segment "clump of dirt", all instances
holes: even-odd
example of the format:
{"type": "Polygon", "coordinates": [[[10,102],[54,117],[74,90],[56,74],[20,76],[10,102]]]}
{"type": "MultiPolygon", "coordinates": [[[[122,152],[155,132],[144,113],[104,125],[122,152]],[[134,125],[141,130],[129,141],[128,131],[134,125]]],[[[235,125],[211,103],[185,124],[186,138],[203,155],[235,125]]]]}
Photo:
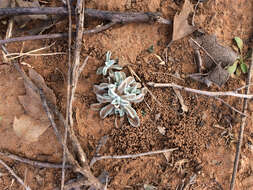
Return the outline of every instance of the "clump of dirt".
{"type": "MultiPolygon", "coordinates": [[[[114,58],[118,58],[121,65],[129,65],[136,73],[144,84],[151,81],[158,82],[174,82],[181,85],[203,90],[216,91],[223,91],[232,90],[243,85],[245,76],[238,78],[230,78],[226,84],[220,88],[215,86],[209,88],[202,84],[187,78],[188,74],[197,73],[197,67],[193,61],[193,50],[189,42],[189,36],[172,43],[166,55],[165,49],[172,35],[172,27],[156,24],[130,24],[122,26],[116,26],[104,32],[94,35],[84,36],[83,40],[84,44],[81,54],[83,60],[88,54],[90,58],[80,77],[74,103],[75,131],[89,159],[93,157],[99,141],[104,135],[108,135],[108,142],[104,145],[99,153],[103,155],[113,155],[132,154],[177,147],[167,158],[162,154],[133,159],[111,160],[110,159],[99,161],[91,168],[97,177],[103,170],[109,172],[110,178],[108,189],[143,189],[143,184],[150,184],[160,189],[174,189],[185,179],[195,174],[197,175],[195,182],[191,187],[195,189],[228,189],[233,165],[233,160],[240,121],[240,116],[214,99],[181,91],[185,103],[189,108],[188,112],[183,112],[177,97],[172,89],[149,89],[159,102],[155,100],[148,94],[143,102],[134,106],[141,121],[141,126],[137,128],[132,127],[123,119],[118,127],[114,127],[114,116],[101,120],[98,113],[90,109],[90,105],[96,102],[96,98],[93,92],[93,85],[102,82],[102,77],[95,74],[97,68],[103,65],[106,52],[110,50],[114,58]],[[163,64],[152,54],[158,54],[164,61],[167,57],[168,62],[163,64]],[[154,48],[153,53],[146,51],[152,44],[154,48]],[[159,132],[159,127],[163,128],[164,133],[159,132]]],[[[62,158],[62,149],[50,127],[36,142],[28,143],[16,136],[12,128],[12,122],[16,112],[23,113],[22,107],[18,101],[17,97],[26,93],[18,88],[5,87],[9,85],[23,85],[14,69],[7,69],[0,64],[0,115],[2,119],[0,123],[0,150],[6,150],[33,159],[45,161],[60,162],[62,158]]],[[[238,36],[245,41],[245,48],[249,47],[252,36],[252,13],[253,3],[245,0],[232,2],[217,0],[200,3],[195,16],[195,24],[210,34],[216,35],[219,40],[224,41],[226,46],[231,46],[233,37],[238,36]]],[[[66,109],[67,55],[56,55],[52,56],[26,56],[19,60],[29,64],[44,78],[46,83],[54,92],[57,98],[57,105],[63,114],[66,109]]],[[[95,8],[105,10],[132,11],[160,11],[164,17],[172,19],[177,11],[181,10],[183,2],[176,3],[172,1],[155,0],[119,1],[113,0],[105,1],[91,0],[86,3],[87,8],[95,8]]],[[[26,173],[26,182],[34,189],[52,189],[59,186],[61,171],[54,169],[46,169],[36,168],[8,160],[8,164],[22,177],[26,173]]],[[[242,149],[243,160],[240,164],[236,189],[252,188],[248,182],[252,176],[253,166],[251,162],[253,154],[250,148],[253,143],[253,135],[252,122],[249,118],[245,133],[245,142],[242,149]]],[[[24,43],[24,52],[52,44],[56,40],[43,40],[24,43]]],[[[59,39],[47,52],[67,52],[67,39],[59,39]]],[[[67,30],[67,21],[60,23],[45,33],[63,32],[67,30]]],[[[10,186],[12,177],[7,175],[0,178],[0,190],[10,186]]],[[[228,97],[223,99],[239,110],[242,106],[242,100],[228,97]]],[[[15,43],[6,46],[10,52],[19,52],[23,43],[15,43]]],[[[86,29],[94,27],[101,23],[87,17],[85,24],[86,29]]],[[[0,22],[0,36],[4,37],[6,30],[6,25],[0,22]]],[[[14,182],[13,189],[21,189],[18,183],[14,182]]],[[[56,5],[56,1],[52,1],[48,6],[56,5]]],[[[76,177],[69,173],[67,179],[76,177]]],[[[248,107],[252,111],[252,101],[248,107]]],[[[0,55],[0,62],[4,61],[0,55]]],[[[6,171],[1,168],[1,172],[6,171]]]]}

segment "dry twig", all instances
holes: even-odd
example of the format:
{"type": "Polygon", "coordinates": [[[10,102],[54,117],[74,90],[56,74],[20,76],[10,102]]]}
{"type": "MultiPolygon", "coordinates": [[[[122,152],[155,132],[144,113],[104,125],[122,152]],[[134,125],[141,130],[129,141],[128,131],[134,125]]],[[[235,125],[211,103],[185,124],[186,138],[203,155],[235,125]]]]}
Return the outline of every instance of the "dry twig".
{"type": "Polygon", "coordinates": [[[199,94],[213,97],[224,96],[232,96],[240,98],[244,98],[251,99],[253,98],[253,95],[247,94],[242,94],[236,93],[232,91],[222,92],[214,92],[199,90],[186,87],[182,86],[172,83],[160,83],[148,82],[148,85],[154,87],[172,87],[183,90],[190,92],[199,94]]]}
{"type": "MultiPolygon", "coordinates": [[[[83,32],[84,35],[97,33],[104,31],[117,24],[138,23],[143,23],[154,22],[171,25],[171,21],[163,18],[157,13],[145,12],[141,12],[137,13],[131,12],[124,13],[113,11],[106,11],[91,9],[84,9],[84,14],[94,18],[100,19],[104,21],[109,21],[109,23],[103,26],[89,30],[83,32]]],[[[71,15],[72,13],[71,9],[67,10],[66,8],[62,7],[57,7],[51,8],[53,7],[36,8],[12,8],[0,9],[0,15],[10,16],[21,15],[27,15],[46,14],[67,15],[69,11],[71,15]]],[[[54,34],[40,35],[20,37],[3,40],[0,40],[0,44],[4,44],[13,42],[17,42],[29,40],[49,39],[60,38],[64,38],[72,34],[62,33],[57,33],[59,34],[54,34]]]]}
{"type": "Polygon", "coordinates": [[[135,154],[123,155],[119,155],[107,156],[95,157],[91,160],[90,165],[91,166],[93,166],[95,162],[96,162],[103,159],[121,159],[132,158],[136,158],[138,157],[151,155],[163,153],[170,152],[177,150],[179,149],[177,148],[171,148],[173,149],[169,149],[154,151],[147,152],[145,153],[135,154]]]}
{"type": "MultiPolygon", "coordinates": [[[[243,137],[244,129],[246,125],[246,123],[247,117],[242,117],[242,119],[239,134],[238,141],[236,149],[236,153],[235,157],[233,170],[230,187],[230,190],[233,190],[234,188],[237,171],[238,167],[240,154],[241,150],[241,146],[243,141],[243,137]]],[[[253,69],[252,70],[253,60],[253,52],[251,56],[252,57],[251,62],[248,73],[248,77],[246,83],[245,95],[247,95],[250,93],[250,89],[249,85],[251,82],[252,75],[253,69]]],[[[247,114],[248,103],[248,99],[245,98],[243,104],[243,113],[246,114],[247,114]]]]}
{"type": "Polygon", "coordinates": [[[22,186],[25,186],[23,187],[27,190],[31,190],[31,188],[27,185],[26,185],[22,179],[18,176],[17,175],[4,161],[0,159],[0,164],[2,164],[11,174],[12,175],[13,175],[22,186]]]}
{"type": "MultiPolygon", "coordinates": [[[[67,0],[68,18],[68,24],[69,22],[68,30],[68,78],[67,95],[67,102],[68,103],[70,88],[70,84],[71,68],[71,52],[72,34],[72,26],[71,11],[71,7],[70,2],[71,1],[67,0]]],[[[66,148],[64,145],[63,150],[63,154],[62,171],[61,186],[61,190],[63,190],[64,186],[65,176],[65,172],[66,154],[66,148]]],[[[67,105],[66,118],[66,124],[64,134],[63,140],[63,144],[67,145],[67,136],[69,128],[68,121],[69,117],[68,116],[69,108],[68,104],[67,105]]]]}
{"type": "MultiPolygon", "coordinates": [[[[54,163],[44,162],[33,160],[18,156],[17,155],[5,152],[0,152],[0,155],[11,159],[14,160],[24,163],[28,164],[35,167],[49,168],[53,168],[58,169],[62,168],[62,164],[58,164],[54,163]]],[[[70,165],[66,165],[65,168],[72,168],[72,166],[70,165]]]]}

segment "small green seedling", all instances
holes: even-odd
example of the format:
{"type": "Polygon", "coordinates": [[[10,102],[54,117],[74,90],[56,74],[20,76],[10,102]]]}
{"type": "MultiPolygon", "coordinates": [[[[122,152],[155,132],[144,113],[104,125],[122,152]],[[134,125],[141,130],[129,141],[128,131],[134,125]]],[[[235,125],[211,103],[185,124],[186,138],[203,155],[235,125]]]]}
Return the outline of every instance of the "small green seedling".
{"type": "Polygon", "coordinates": [[[152,45],[146,50],[150,53],[153,53],[154,51],[154,45],[152,45]]]}
{"type": "Polygon", "coordinates": [[[249,58],[249,54],[243,55],[243,42],[239,37],[235,37],[234,40],[236,43],[238,50],[240,54],[240,55],[236,60],[233,65],[229,66],[227,70],[230,74],[232,74],[236,73],[237,76],[240,76],[241,72],[245,74],[246,73],[248,72],[248,67],[246,63],[244,62],[249,58]]]}

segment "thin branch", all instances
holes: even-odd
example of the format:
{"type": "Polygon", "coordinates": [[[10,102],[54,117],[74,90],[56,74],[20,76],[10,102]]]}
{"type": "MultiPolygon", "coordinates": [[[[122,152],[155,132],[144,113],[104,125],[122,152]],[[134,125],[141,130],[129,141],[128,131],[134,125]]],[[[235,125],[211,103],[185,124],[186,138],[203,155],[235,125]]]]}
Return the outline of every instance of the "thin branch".
{"type": "MultiPolygon", "coordinates": [[[[68,28],[68,78],[67,95],[67,106],[66,117],[66,121],[67,125],[65,127],[64,135],[63,140],[63,144],[67,145],[67,136],[69,128],[68,121],[68,113],[69,109],[68,104],[70,88],[70,81],[71,67],[72,69],[71,62],[71,52],[72,34],[72,24],[71,13],[71,9],[70,0],[67,0],[68,18],[69,25],[68,28]]],[[[61,190],[65,189],[64,188],[65,177],[65,173],[66,155],[66,148],[64,145],[63,150],[63,154],[62,171],[61,186],[61,190]]]]}
{"type": "MultiPolygon", "coordinates": [[[[162,18],[159,13],[145,12],[128,12],[124,13],[115,11],[108,11],[92,9],[84,9],[84,14],[94,18],[110,21],[123,24],[125,23],[138,22],[157,22],[162,24],[166,24],[170,25],[172,21],[162,18]]],[[[72,12],[74,14],[69,8],[70,6],[68,3],[68,10],[64,7],[36,7],[22,8],[18,7],[14,8],[4,8],[0,9],[0,16],[8,16],[29,15],[68,15],[68,12],[72,12]]]]}
{"type": "MultiPolygon", "coordinates": [[[[163,24],[171,24],[171,21],[166,19],[162,18],[159,13],[143,12],[137,12],[139,13],[132,12],[128,12],[124,13],[112,11],[106,11],[91,9],[84,9],[84,13],[91,17],[103,20],[104,21],[109,21],[109,23],[103,26],[90,30],[84,31],[84,35],[98,33],[106,30],[116,24],[136,23],[140,23],[157,22],[163,24]]],[[[45,14],[49,15],[50,14],[67,15],[71,10],[67,11],[66,8],[60,7],[56,8],[48,7],[42,8],[12,8],[0,9],[0,16],[3,15],[11,16],[16,15],[22,15],[41,14],[45,14]]],[[[0,44],[4,44],[13,42],[17,42],[31,40],[47,39],[64,38],[71,34],[63,33],[57,33],[59,34],[38,35],[13,38],[12,39],[0,40],[0,44]]]]}
{"type": "Polygon", "coordinates": [[[214,92],[199,90],[186,87],[182,86],[172,83],[160,83],[148,82],[148,85],[154,87],[173,87],[190,92],[199,94],[213,97],[224,96],[232,96],[240,98],[244,98],[251,99],[253,98],[253,95],[247,94],[242,94],[236,93],[232,91],[222,92],[214,92]]]}
{"type": "Polygon", "coordinates": [[[217,97],[213,97],[216,99],[220,101],[231,109],[243,116],[247,117],[247,114],[244,113],[240,111],[226,102],[222,99],[217,97]]]}
{"type": "MultiPolygon", "coordinates": [[[[3,44],[11,43],[16,42],[20,42],[32,40],[50,39],[64,38],[68,37],[68,33],[56,33],[58,34],[54,34],[36,35],[28,36],[12,38],[3,40],[0,40],[0,45],[3,44]]],[[[103,26],[97,27],[93,29],[87,30],[83,32],[84,35],[93,34],[101,32],[106,30],[115,25],[116,23],[111,22],[103,26]]]]}
{"type": "Polygon", "coordinates": [[[0,40],[0,44],[5,44],[15,42],[19,42],[33,40],[49,39],[64,38],[68,37],[68,34],[66,33],[58,33],[56,34],[52,34],[38,35],[26,36],[13,38],[2,40],[0,40]]]}
{"type": "Polygon", "coordinates": [[[164,153],[168,152],[172,152],[173,151],[178,150],[178,148],[171,148],[173,149],[169,149],[154,151],[152,151],[144,153],[136,154],[122,155],[118,156],[120,155],[107,156],[95,157],[91,160],[90,165],[91,166],[93,166],[95,162],[96,162],[103,159],[121,159],[132,158],[136,158],[138,157],[151,155],[164,153]]]}
{"type": "MultiPolygon", "coordinates": [[[[233,190],[234,188],[236,178],[238,167],[240,155],[242,142],[243,142],[243,137],[244,129],[246,125],[246,123],[247,117],[242,117],[241,125],[240,128],[238,141],[236,149],[236,153],[235,157],[233,171],[230,186],[230,190],[233,190]]],[[[246,80],[246,85],[248,85],[251,83],[252,74],[253,70],[253,52],[251,56],[252,58],[251,63],[249,68],[247,82],[246,80]]],[[[245,98],[243,104],[243,113],[246,114],[247,114],[248,103],[248,99],[245,98]]],[[[250,88],[251,87],[247,86],[245,90],[245,94],[248,95],[250,92],[250,88]]]]}
{"type": "Polygon", "coordinates": [[[83,150],[75,134],[73,127],[73,104],[75,92],[77,86],[78,78],[78,74],[80,63],[80,54],[82,46],[83,29],[84,17],[84,1],[80,0],[78,3],[76,8],[77,18],[78,23],[77,24],[77,29],[75,47],[73,62],[73,64],[70,71],[70,86],[68,94],[69,94],[69,98],[67,104],[68,107],[67,112],[68,110],[66,117],[68,117],[69,127],[70,137],[73,143],[74,147],[77,151],[82,166],[84,166],[87,161],[86,155],[83,150]]]}
{"type": "Polygon", "coordinates": [[[12,175],[13,175],[22,186],[25,186],[23,187],[27,190],[31,190],[31,188],[27,185],[26,185],[22,179],[7,165],[4,161],[0,159],[0,164],[2,164],[11,174],[12,175]]]}
{"type": "MultiPolygon", "coordinates": [[[[62,168],[62,164],[56,164],[47,162],[43,162],[29,159],[22,157],[18,156],[14,154],[4,152],[0,152],[0,155],[11,159],[14,160],[24,163],[28,164],[35,167],[49,168],[53,168],[58,169],[62,168]]],[[[66,165],[66,168],[72,168],[72,166],[70,165],[66,165]]]]}

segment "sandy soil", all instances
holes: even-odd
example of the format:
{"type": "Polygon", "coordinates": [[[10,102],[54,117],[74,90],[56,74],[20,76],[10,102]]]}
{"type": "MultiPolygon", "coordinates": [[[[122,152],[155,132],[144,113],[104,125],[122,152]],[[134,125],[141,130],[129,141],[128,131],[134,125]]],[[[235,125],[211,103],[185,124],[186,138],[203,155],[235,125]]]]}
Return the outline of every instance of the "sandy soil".
{"type": "MultiPolygon", "coordinates": [[[[196,181],[188,189],[203,190],[214,190],[229,189],[235,151],[235,147],[241,120],[240,116],[212,98],[181,92],[185,102],[189,109],[187,113],[182,112],[181,107],[175,94],[172,89],[150,89],[161,104],[160,106],[148,93],[143,102],[134,106],[141,121],[140,127],[136,128],[131,127],[125,119],[119,127],[114,127],[114,117],[109,117],[101,121],[97,112],[90,109],[90,105],[96,102],[96,97],[92,90],[94,84],[99,84],[102,80],[101,76],[96,75],[96,69],[104,64],[105,54],[110,49],[114,58],[118,58],[121,65],[129,64],[144,83],[151,81],[158,82],[174,82],[182,85],[204,90],[223,91],[235,89],[245,84],[245,76],[229,79],[228,83],[221,88],[215,87],[207,87],[184,76],[198,71],[193,61],[193,51],[187,37],[172,44],[168,51],[169,62],[164,65],[159,64],[159,60],[146,51],[150,46],[154,45],[154,53],[163,57],[164,50],[171,38],[172,27],[156,24],[129,24],[122,26],[117,26],[99,34],[83,37],[82,60],[90,54],[89,62],[81,75],[74,104],[75,126],[76,133],[89,159],[93,157],[97,144],[103,136],[108,135],[108,141],[100,151],[100,155],[113,155],[132,154],[177,147],[179,149],[168,156],[168,161],[163,154],[134,159],[114,160],[103,160],[96,163],[92,169],[96,177],[103,171],[107,171],[110,176],[109,189],[144,189],[144,184],[149,184],[161,189],[175,189],[180,184],[196,174],[196,181]],[[170,75],[176,74],[184,80],[180,80],[170,75]],[[159,131],[160,126],[166,131],[163,135],[159,131]]],[[[0,115],[2,119],[0,123],[0,151],[5,150],[29,158],[43,161],[60,162],[62,158],[62,149],[50,127],[36,142],[29,143],[16,136],[13,130],[12,125],[14,117],[25,112],[17,100],[17,96],[24,94],[23,82],[17,72],[8,66],[0,65],[0,115]]],[[[226,45],[232,46],[232,39],[238,35],[245,43],[245,52],[252,43],[253,20],[253,2],[245,0],[236,1],[222,0],[210,0],[199,5],[195,18],[196,25],[208,33],[213,34],[226,45]]],[[[29,64],[43,76],[48,86],[52,88],[57,97],[57,105],[64,114],[66,107],[66,101],[67,55],[56,55],[52,56],[24,57],[19,60],[29,64]]],[[[123,11],[140,11],[161,12],[165,18],[172,19],[176,12],[181,10],[183,1],[161,0],[90,0],[86,4],[87,8],[123,11]]],[[[10,166],[34,189],[50,190],[59,186],[61,177],[61,170],[37,168],[5,159],[10,166]]],[[[236,190],[248,190],[253,189],[253,138],[252,117],[253,103],[249,102],[249,108],[250,114],[245,131],[240,164],[236,184],[236,190]]],[[[55,43],[47,52],[67,52],[67,40],[44,40],[24,43],[24,52],[55,43]]],[[[0,173],[8,174],[0,177],[0,189],[23,189],[4,168],[0,168],[0,173]]],[[[63,21],[44,33],[62,32],[67,30],[67,21],[63,21]]],[[[242,100],[234,98],[223,98],[229,103],[238,109],[242,109],[242,100]]],[[[89,18],[85,22],[85,28],[91,28],[102,23],[89,18]]],[[[19,52],[22,43],[15,43],[7,46],[10,52],[19,52]]],[[[7,25],[0,22],[0,36],[4,37],[7,25]]],[[[66,179],[75,178],[70,171],[66,179]]],[[[55,6],[54,1],[47,6],[55,6]]]]}

